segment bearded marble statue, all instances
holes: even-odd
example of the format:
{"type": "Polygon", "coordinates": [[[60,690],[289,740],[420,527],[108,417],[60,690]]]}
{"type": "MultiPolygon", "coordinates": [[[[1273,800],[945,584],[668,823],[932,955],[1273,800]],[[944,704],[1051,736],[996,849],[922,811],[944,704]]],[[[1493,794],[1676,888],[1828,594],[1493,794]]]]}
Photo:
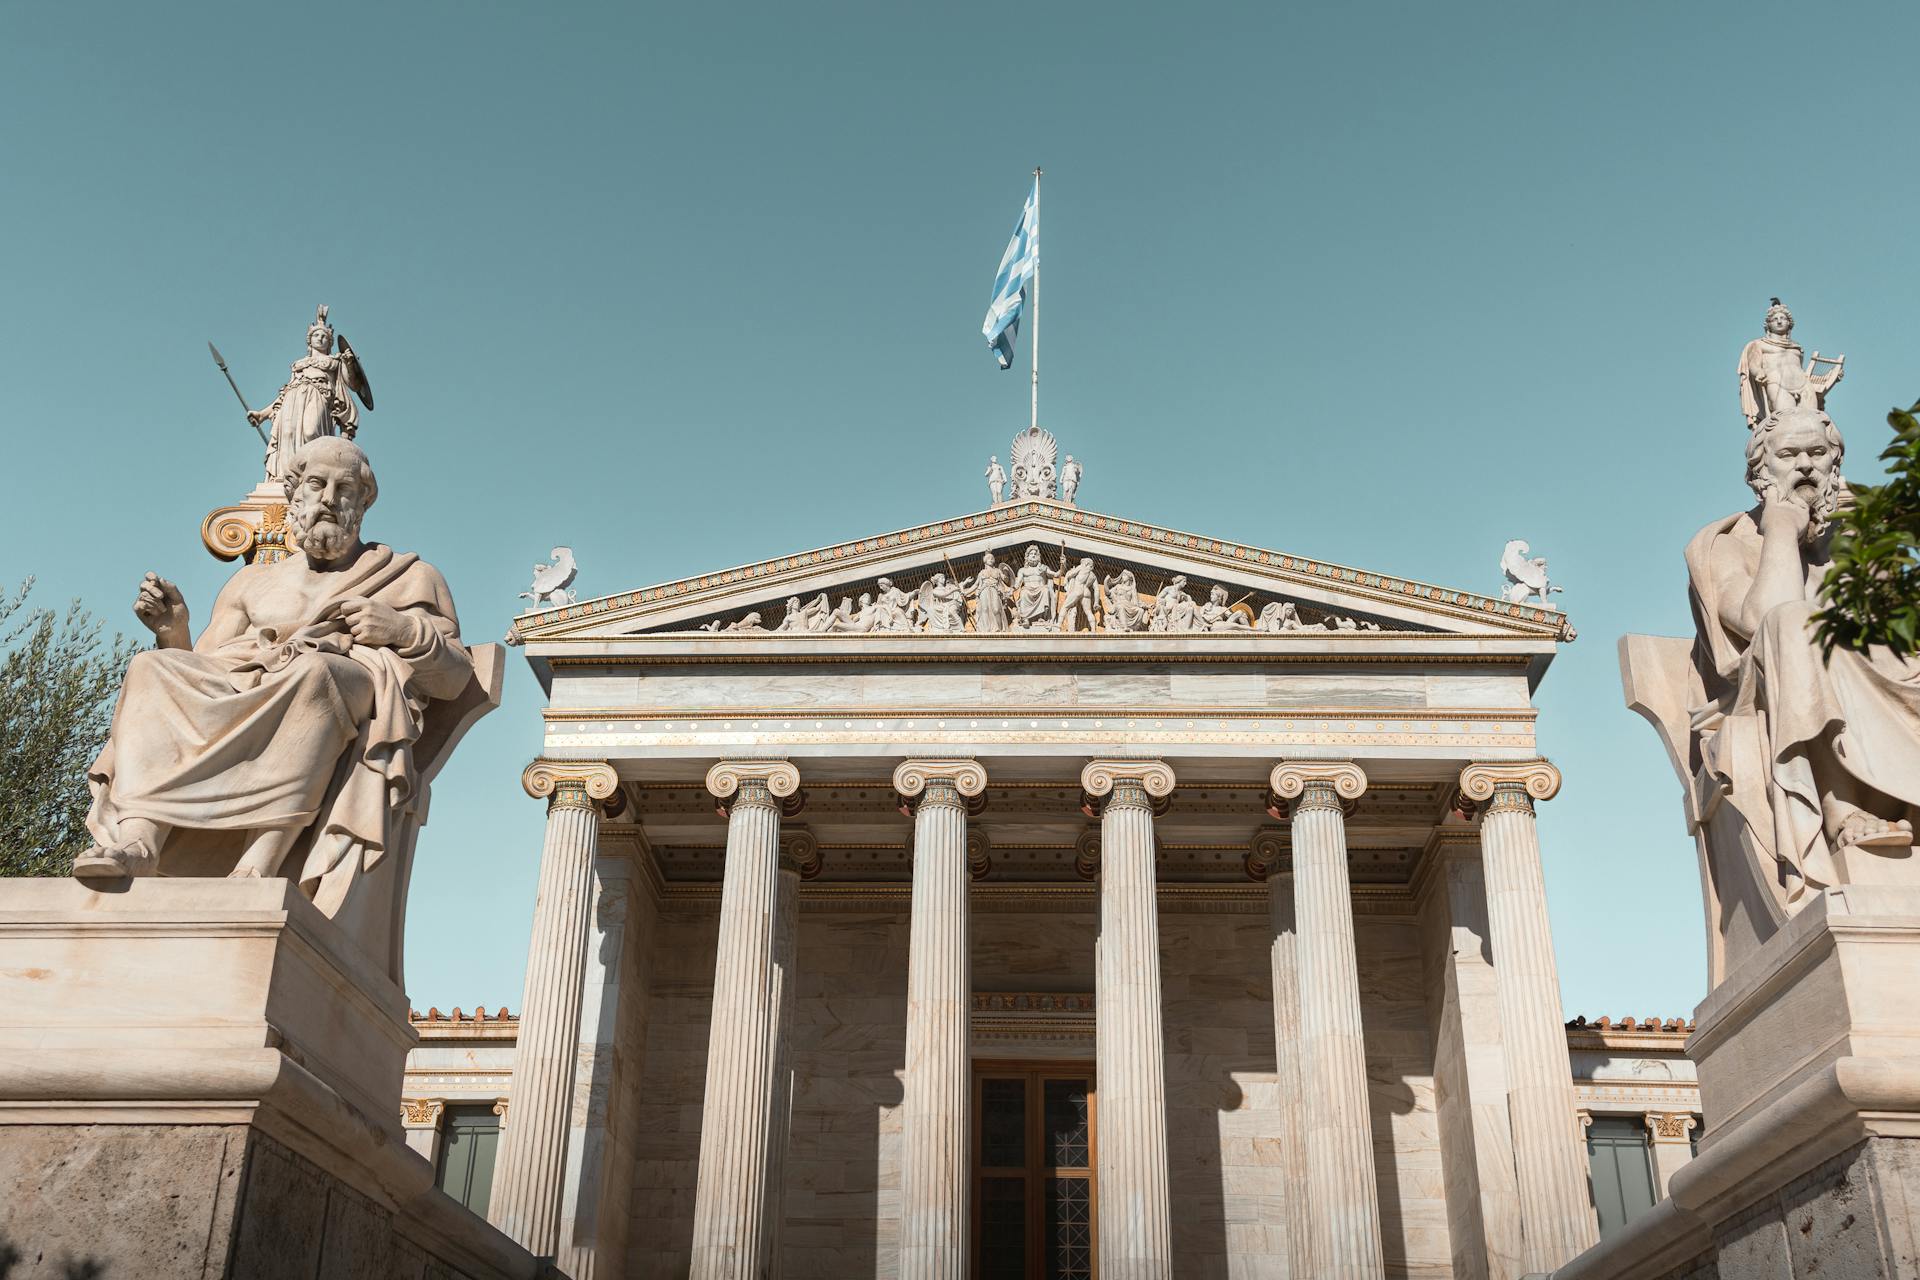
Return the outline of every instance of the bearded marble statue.
{"type": "Polygon", "coordinates": [[[1807,403],[1770,413],[1751,434],[1746,453],[1747,480],[1759,502],[1752,508],[1712,522],[1685,549],[1696,628],[1695,664],[1706,701],[1692,711],[1693,744],[1708,796],[1702,811],[1721,799],[1739,816],[1747,842],[1785,915],[1797,910],[1810,890],[1848,883],[1915,882],[1912,817],[1920,802],[1920,662],[1881,649],[1821,652],[1810,626],[1830,560],[1830,520],[1848,494],[1841,472],[1844,440],[1828,416],[1807,403]]]}
{"type": "Polygon", "coordinates": [[[174,584],[149,572],[139,589],[134,612],[155,636],[156,648],[136,654],[126,673],[107,743],[88,772],[94,800],[86,824],[97,845],[75,860],[74,876],[96,883],[153,875],[272,877],[290,864],[304,890],[328,916],[353,915],[351,928],[377,957],[384,946],[397,971],[398,904],[404,902],[405,871],[391,870],[396,844],[406,860],[424,798],[415,753],[435,702],[460,697],[474,678],[473,656],[461,642],[453,601],[442,574],[417,556],[360,539],[361,523],[379,492],[367,455],[345,438],[327,436],[310,441],[292,458],[284,479],[291,554],[276,562],[246,565],[226,583],[196,639],[184,596],[174,584]],[[381,888],[366,887],[386,859],[381,888]]]}

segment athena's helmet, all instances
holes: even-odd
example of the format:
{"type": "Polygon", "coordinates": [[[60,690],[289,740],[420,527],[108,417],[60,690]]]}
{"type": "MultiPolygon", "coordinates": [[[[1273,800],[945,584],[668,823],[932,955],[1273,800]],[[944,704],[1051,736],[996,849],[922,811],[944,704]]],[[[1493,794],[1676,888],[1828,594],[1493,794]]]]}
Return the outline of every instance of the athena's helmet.
{"type": "Polygon", "coordinates": [[[317,307],[315,322],[309,327],[307,334],[310,344],[317,335],[322,339],[321,351],[332,352],[335,335],[335,331],[327,324],[328,308],[325,304],[317,307]]]}

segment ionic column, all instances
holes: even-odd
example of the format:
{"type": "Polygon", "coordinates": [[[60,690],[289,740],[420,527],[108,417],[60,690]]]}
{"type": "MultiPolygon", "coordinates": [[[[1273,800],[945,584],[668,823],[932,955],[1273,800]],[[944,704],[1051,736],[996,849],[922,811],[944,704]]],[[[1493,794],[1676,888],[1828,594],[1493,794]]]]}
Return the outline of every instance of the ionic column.
{"type": "Polygon", "coordinates": [[[1173,1274],[1160,969],[1155,870],[1154,808],[1172,793],[1175,775],[1164,762],[1139,760],[1095,760],[1083,769],[1082,788],[1100,806],[1099,930],[1096,945],[1096,1066],[1100,1122],[1097,1164],[1099,1201],[1098,1246],[1102,1274],[1112,1280],[1165,1280],[1173,1274]]]}
{"type": "Polygon", "coordinates": [[[779,988],[774,979],[774,926],[779,910],[781,800],[798,796],[798,770],[785,761],[723,761],[708,771],[707,788],[720,800],[728,822],[706,1080],[701,1127],[690,1275],[696,1280],[760,1280],[770,1267],[766,1241],[769,1161],[775,1098],[775,1074],[782,1030],[778,1024],[779,988]]]}
{"type": "Polygon", "coordinates": [[[1534,802],[1557,794],[1561,775],[1548,761],[1469,765],[1461,774],[1460,789],[1469,800],[1485,803],[1481,834],[1489,929],[1508,1072],[1508,1102],[1522,1220],[1524,1271],[1552,1271],[1597,1241],[1597,1227],[1588,1192],[1586,1163],[1579,1131],[1542,875],[1534,802]]]}
{"type": "Polygon", "coordinates": [[[1351,762],[1303,761],[1278,764],[1271,773],[1272,790],[1290,803],[1302,1063],[1306,1101],[1307,1172],[1317,1276],[1347,1280],[1376,1280],[1383,1275],[1380,1223],[1347,857],[1344,803],[1356,800],[1366,789],[1365,773],[1351,762]]]}
{"type": "Polygon", "coordinates": [[[764,1255],[767,1259],[766,1276],[774,1280],[780,1275],[780,1243],[784,1218],[784,1172],[789,1143],[793,1077],[788,1032],[797,979],[797,940],[799,881],[817,876],[822,866],[817,840],[809,830],[789,826],[779,834],[779,870],[773,922],[771,982],[772,1020],[773,1095],[770,1106],[765,1206],[764,1255]]]}
{"type": "Polygon", "coordinates": [[[1275,829],[1261,829],[1253,839],[1245,865],[1249,877],[1267,885],[1272,935],[1270,952],[1274,1034],[1280,1111],[1281,1179],[1286,1206],[1289,1276],[1307,1277],[1314,1274],[1311,1226],[1312,1204],[1307,1172],[1304,1108],[1306,1103],[1300,1047],[1301,1010],[1298,965],[1298,942],[1292,876],[1286,869],[1287,845],[1285,833],[1275,829]]]}
{"type": "Polygon", "coordinates": [[[559,1231],[576,1064],[582,984],[601,803],[614,795],[618,778],[605,762],[538,759],[523,772],[522,785],[531,797],[548,799],[548,817],[513,1069],[513,1124],[503,1131],[488,1214],[488,1220],[534,1255],[551,1258],[559,1253],[559,1231]]]}
{"type": "Polygon", "coordinates": [[[974,761],[908,760],[897,768],[892,782],[914,816],[913,865],[907,998],[900,1275],[903,1280],[967,1280],[969,1269],[969,1019],[970,1015],[969,874],[966,801],[984,793],[985,770],[974,761]]]}

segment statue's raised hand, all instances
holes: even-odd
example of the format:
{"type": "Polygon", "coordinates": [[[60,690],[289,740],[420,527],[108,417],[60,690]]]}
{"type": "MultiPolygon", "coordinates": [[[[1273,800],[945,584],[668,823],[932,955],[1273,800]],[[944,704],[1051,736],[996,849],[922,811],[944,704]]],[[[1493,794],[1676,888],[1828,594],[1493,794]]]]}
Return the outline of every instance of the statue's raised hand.
{"type": "Polygon", "coordinates": [[[356,643],[374,647],[399,648],[414,640],[414,624],[409,618],[390,607],[365,597],[354,596],[342,600],[337,607],[337,616],[346,623],[356,643]]]}
{"type": "Polygon", "coordinates": [[[161,648],[190,648],[189,610],[177,585],[149,571],[141,582],[134,604],[135,615],[153,632],[161,648]]]}

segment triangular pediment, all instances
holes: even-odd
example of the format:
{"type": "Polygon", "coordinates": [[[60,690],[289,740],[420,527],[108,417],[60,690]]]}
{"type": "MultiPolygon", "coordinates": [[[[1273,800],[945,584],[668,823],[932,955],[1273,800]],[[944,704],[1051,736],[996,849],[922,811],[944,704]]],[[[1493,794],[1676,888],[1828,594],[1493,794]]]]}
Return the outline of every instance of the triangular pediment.
{"type": "Polygon", "coordinates": [[[1109,516],[1046,500],[1027,500],[964,516],[523,615],[515,621],[509,640],[528,642],[710,634],[776,639],[911,632],[937,642],[943,635],[1027,635],[1062,630],[1062,611],[1091,579],[1100,635],[1242,631],[1279,638],[1334,632],[1469,635],[1555,641],[1573,638],[1566,615],[1557,610],[1109,516]],[[982,603],[982,564],[990,553],[1001,567],[1002,589],[982,603]],[[1051,606],[1040,595],[1041,575],[1027,574],[1025,600],[1018,599],[1029,546],[1037,547],[1051,606]],[[1061,573],[1078,569],[1078,590],[1061,573]],[[1005,631],[996,594],[1006,596],[1005,631]]]}

